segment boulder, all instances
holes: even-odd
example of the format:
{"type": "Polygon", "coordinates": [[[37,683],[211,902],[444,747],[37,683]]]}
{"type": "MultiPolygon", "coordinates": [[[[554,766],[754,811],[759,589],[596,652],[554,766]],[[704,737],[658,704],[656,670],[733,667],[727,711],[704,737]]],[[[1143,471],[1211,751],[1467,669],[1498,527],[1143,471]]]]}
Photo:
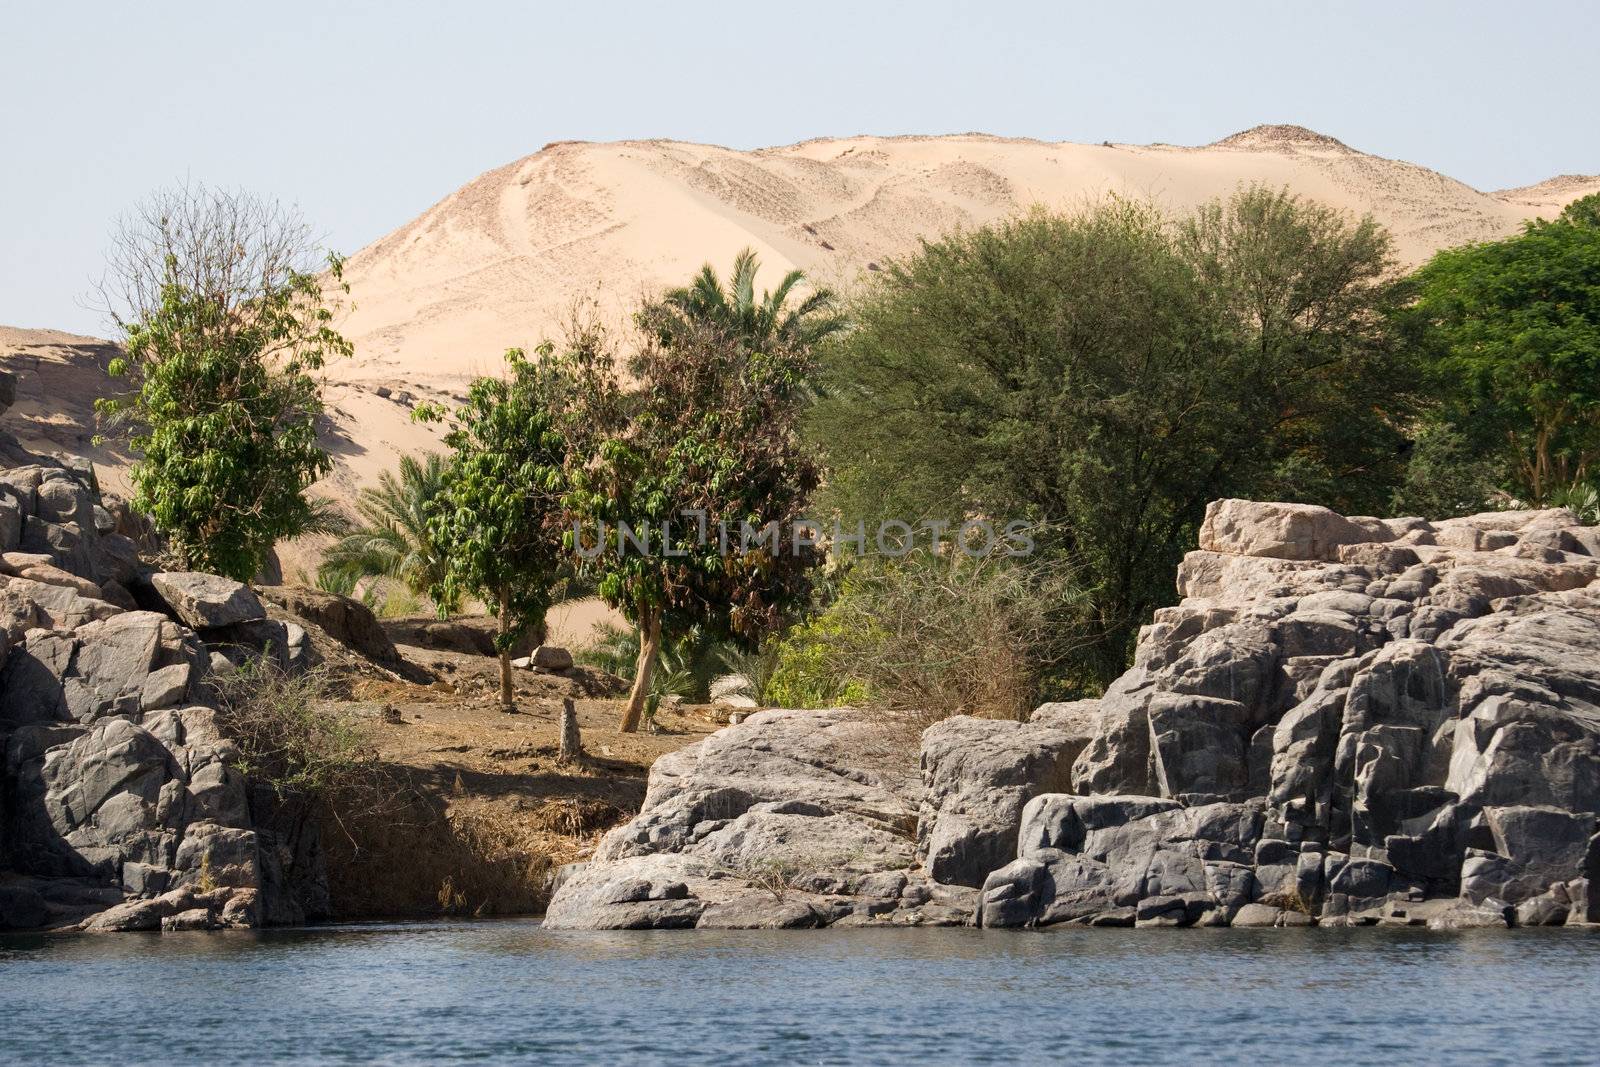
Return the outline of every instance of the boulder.
{"type": "Polygon", "coordinates": [[[1226,554],[1296,560],[1337,561],[1340,546],[1366,542],[1391,540],[1387,533],[1354,522],[1326,508],[1313,505],[1276,503],[1231,499],[1209,503],[1199,534],[1199,546],[1202,550],[1226,554]]]}
{"type": "Polygon", "coordinates": [[[266,619],[266,613],[257,595],[241,582],[219,576],[195,572],[159,572],[151,575],[149,581],[180,621],[197,630],[227,626],[266,619]]]}
{"type": "MultiPolygon", "coordinates": [[[[458,616],[443,620],[431,615],[381,619],[380,624],[394,644],[411,646],[470,655],[496,656],[495,639],[499,627],[495,619],[484,616],[458,616]]],[[[539,635],[526,635],[513,644],[512,653],[517,657],[529,655],[542,639],[539,635]]]]}
{"type": "Polygon", "coordinates": [[[1037,794],[1069,790],[1072,763],[1086,742],[1081,735],[1034,722],[1027,723],[956,716],[930,727],[921,737],[922,796],[917,828],[918,856],[936,882],[980,887],[989,873],[1015,857],[1018,826],[1024,805],[1037,794]]]}
{"type": "Polygon", "coordinates": [[[705,864],[679,856],[653,855],[605,864],[587,864],[568,877],[555,894],[545,914],[543,926],[548,929],[641,929],[693,927],[708,904],[691,890],[691,884],[702,889],[710,885],[710,872],[705,864]]]}
{"type": "Polygon", "coordinates": [[[369,607],[351,598],[304,587],[279,585],[262,587],[258,591],[260,598],[288,613],[313,623],[334,640],[346,645],[370,660],[382,664],[393,664],[400,661],[394,643],[369,607]]]}
{"type": "Polygon", "coordinates": [[[894,767],[891,743],[876,725],[855,712],[844,710],[803,711],[771,710],[757,713],[694,744],[660,757],[651,768],[643,807],[638,817],[607,834],[596,851],[596,859],[606,860],[656,852],[674,851],[691,842],[697,825],[712,820],[733,820],[760,802],[800,801],[818,813],[846,815],[913,837],[916,819],[917,778],[894,767]],[[873,764],[888,761],[883,770],[873,764]]]}
{"type": "Polygon", "coordinates": [[[555,646],[540,645],[529,654],[512,660],[512,666],[528,670],[538,670],[555,673],[571,670],[574,664],[572,654],[566,649],[555,646]]]}

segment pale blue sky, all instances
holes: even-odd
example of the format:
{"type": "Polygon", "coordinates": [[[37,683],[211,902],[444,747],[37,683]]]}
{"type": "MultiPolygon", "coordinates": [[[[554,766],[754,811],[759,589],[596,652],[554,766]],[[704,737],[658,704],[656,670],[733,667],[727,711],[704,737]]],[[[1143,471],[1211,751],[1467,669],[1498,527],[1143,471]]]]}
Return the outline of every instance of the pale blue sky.
{"type": "Polygon", "coordinates": [[[294,201],[347,254],[396,227],[474,176],[560,139],[676,138],[750,148],[824,136],[978,131],[1051,140],[1204,143],[1260,122],[1294,122],[1374,153],[1423,163],[1484,190],[1526,184],[1563,172],[1600,172],[1600,121],[1595,118],[1594,60],[1600,9],[1582,2],[1231,2],[745,3],[390,3],[282,0],[266,3],[6,2],[0,33],[0,324],[105,332],[85,303],[112,219],[150,189],[189,177],[294,201]]]}

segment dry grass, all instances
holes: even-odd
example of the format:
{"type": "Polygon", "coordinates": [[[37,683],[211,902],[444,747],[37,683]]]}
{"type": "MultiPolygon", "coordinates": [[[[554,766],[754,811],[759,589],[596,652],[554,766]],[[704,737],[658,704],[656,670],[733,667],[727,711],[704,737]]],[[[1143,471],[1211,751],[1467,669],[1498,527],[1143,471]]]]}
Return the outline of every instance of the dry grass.
{"type": "Polygon", "coordinates": [[[335,913],[345,918],[455,914],[476,916],[537,913],[548,903],[552,877],[558,866],[585,858],[597,842],[599,833],[624,817],[624,813],[606,803],[570,798],[550,801],[531,811],[513,802],[466,799],[446,803],[440,798],[413,790],[398,817],[347,823],[350,832],[328,841],[330,887],[335,913]]]}

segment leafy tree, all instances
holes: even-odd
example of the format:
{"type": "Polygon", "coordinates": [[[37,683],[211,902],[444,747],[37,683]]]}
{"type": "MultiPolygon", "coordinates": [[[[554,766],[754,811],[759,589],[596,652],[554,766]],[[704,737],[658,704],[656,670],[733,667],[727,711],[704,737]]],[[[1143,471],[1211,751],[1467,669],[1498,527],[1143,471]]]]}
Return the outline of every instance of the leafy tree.
{"type": "Polygon", "coordinates": [[[641,637],[634,682],[620,725],[625,733],[638,729],[664,636],[698,625],[717,636],[728,635],[753,643],[774,630],[791,606],[804,601],[816,549],[794,527],[817,480],[817,469],[799,440],[798,417],[813,359],[800,333],[771,337],[758,349],[717,321],[688,317],[667,300],[648,304],[638,315],[645,343],[628,368],[638,387],[628,396],[628,422],[601,447],[598,461],[580,474],[569,503],[575,516],[574,546],[598,580],[599,593],[638,627],[641,637]],[[746,526],[759,536],[746,539],[746,526]]]}
{"type": "Polygon", "coordinates": [[[1236,394],[1255,445],[1230,477],[1256,497],[1320,503],[1349,512],[1372,513],[1384,509],[1391,487],[1404,477],[1409,419],[1421,403],[1420,370],[1406,338],[1391,327],[1390,316],[1410,298],[1407,284],[1395,281],[1388,234],[1369,216],[1353,221],[1332,208],[1263,186],[1249,186],[1203,206],[1177,226],[1178,252],[1193,269],[1206,304],[1220,308],[1229,337],[1230,370],[1250,385],[1236,394]]]}
{"type": "MultiPolygon", "coordinates": [[[[365,525],[347,533],[328,550],[319,569],[319,579],[343,588],[364,577],[381,576],[399,580],[415,593],[445,589],[448,563],[444,549],[435,543],[429,528],[429,506],[443,491],[447,469],[445,457],[432,452],[421,459],[409,455],[401,458],[397,475],[387,470],[380,475],[378,486],[362,488],[355,506],[365,525]]],[[[440,603],[442,610],[455,611],[458,602],[440,603]]]]}
{"type": "Polygon", "coordinates": [[[325,291],[341,287],[341,260],[329,256],[327,278],[315,274],[314,246],[299,216],[253,197],[192,187],[157,195],[124,222],[115,239],[110,280],[102,286],[109,309],[125,336],[125,357],[112,361],[111,374],[133,378],[134,391],[99,403],[102,416],[132,429],[134,507],[148,514],[186,566],[250,580],[278,539],[330,528],[326,504],[306,498],[306,490],[332,466],[317,440],[316,421],[322,411],[320,371],[329,357],[350,354],[351,345],[334,330],[325,291]]]}
{"type": "Polygon", "coordinates": [[[1058,689],[1096,690],[1125,667],[1136,629],[1156,606],[1170,602],[1172,569],[1193,540],[1206,503],[1220,496],[1261,494],[1340,506],[1385,499],[1400,474],[1401,424],[1414,391],[1404,353],[1385,331],[1382,311],[1401,295],[1384,280],[1388,241],[1370,222],[1353,223],[1273,190],[1247,189],[1178,225],[1150,205],[1114,199],[1071,216],[1043,213],[930,243],[909,260],[888,265],[853,303],[851,332],[826,350],[821,401],[808,429],[828,460],[828,502],[849,521],[1031,520],[1041,524],[1037,549],[1064,556],[1085,593],[1072,624],[1063,627],[1058,689]]]}
{"type": "Polygon", "coordinates": [[[1505,490],[1537,507],[1594,480],[1600,455],[1600,228],[1593,221],[1600,208],[1600,196],[1571,204],[1558,220],[1528,222],[1520,235],[1504,240],[1442,251],[1417,273],[1419,297],[1405,317],[1419,332],[1430,355],[1434,382],[1443,399],[1434,416],[1472,444],[1479,454],[1500,458],[1509,470],[1505,490]]]}
{"type": "Polygon", "coordinates": [[[708,263],[688,286],[669,290],[653,312],[653,325],[665,343],[681,332],[692,333],[695,326],[716,326],[755,350],[779,344],[807,349],[843,328],[845,320],[834,311],[836,298],[830,289],[817,287],[792,307],[788,301],[805,277],[799,269],[786,273],[775,290],[764,291],[759,301],[755,295],[755,277],[760,264],[753,250],[747,248],[737,255],[726,288],[708,263]]]}
{"type": "Polygon", "coordinates": [[[1600,228],[1600,193],[1595,193],[1578,199],[1567,205],[1560,214],[1559,221],[1592,228],[1600,228]]]}
{"type": "MultiPolygon", "coordinates": [[[[530,629],[542,628],[548,608],[561,598],[563,578],[571,572],[564,538],[563,503],[573,473],[592,454],[593,436],[602,426],[603,402],[611,394],[610,355],[598,337],[581,337],[559,354],[551,344],[542,345],[533,361],[520,348],[507,351],[504,377],[476,379],[444,439],[452,452],[439,490],[427,506],[427,538],[445,551],[443,574],[428,586],[429,594],[441,607],[473,595],[497,616],[502,708],[514,709],[510,654],[516,639],[530,629]]],[[[443,417],[437,410],[424,409],[423,418],[443,417]]]]}

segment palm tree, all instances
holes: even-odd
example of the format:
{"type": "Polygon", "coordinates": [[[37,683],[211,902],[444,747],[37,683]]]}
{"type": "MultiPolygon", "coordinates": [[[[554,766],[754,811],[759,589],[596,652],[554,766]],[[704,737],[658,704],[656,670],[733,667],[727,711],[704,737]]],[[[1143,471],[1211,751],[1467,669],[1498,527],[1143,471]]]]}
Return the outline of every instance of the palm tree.
{"type": "Polygon", "coordinates": [[[737,254],[726,288],[708,262],[688,286],[667,291],[663,304],[676,315],[663,325],[663,341],[670,340],[671,328],[679,323],[706,323],[719,326],[735,334],[754,350],[759,350],[775,341],[809,347],[844,327],[844,319],[834,311],[835,296],[828,288],[818,287],[793,307],[786,306],[796,286],[806,278],[801,270],[792,270],[784,276],[775,290],[765,291],[757,301],[754,284],[759,263],[753,250],[748,248],[737,254]]]}
{"type": "MultiPolygon", "coordinates": [[[[441,587],[446,565],[445,553],[433,543],[427,528],[427,505],[441,490],[446,474],[446,463],[442,455],[429,453],[421,462],[411,455],[401,458],[398,478],[388,470],[381,475],[377,486],[361,489],[356,507],[366,525],[344,535],[328,552],[319,570],[319,583],[327,587],[352,587],[360,577],[381,576],[396,579],[418,594],[441,587]]],[[[446,611],[453,611],[458,604],[440,604],[446,611]]]]}

